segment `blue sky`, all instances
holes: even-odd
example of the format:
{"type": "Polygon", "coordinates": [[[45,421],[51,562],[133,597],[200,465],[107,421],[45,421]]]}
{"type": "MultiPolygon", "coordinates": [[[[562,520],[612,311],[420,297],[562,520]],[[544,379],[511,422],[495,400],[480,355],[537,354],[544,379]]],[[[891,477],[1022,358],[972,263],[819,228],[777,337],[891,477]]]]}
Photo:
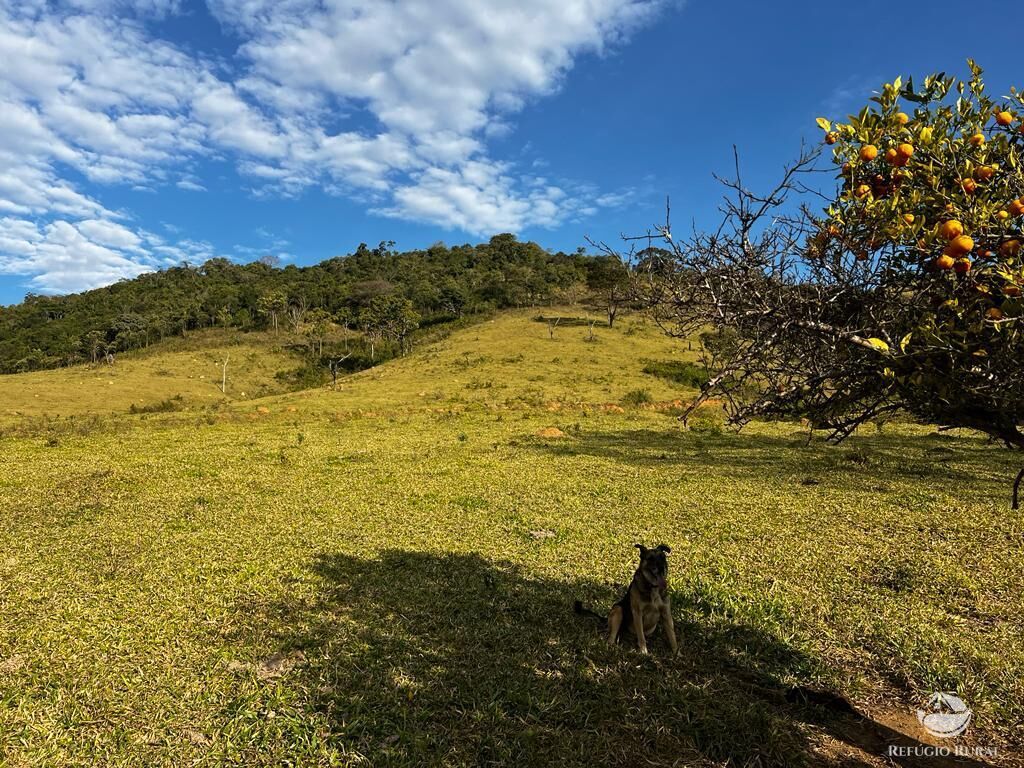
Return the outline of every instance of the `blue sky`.
{"type": "Polygon", "coordinates": [[[1011,61],[1024,12],[1007,3],[931,3],[715,2],[708,0],[179,0],[0,0],[0,276],[0,303],[17,302],[28,292],[57,293],[86,289],[167,265],[219,256],[248,261],[268,254],[304,265],[390,238],[403,250],[432,244],[474,242],[507,230],[553,249],[574,250],[589,236],[611,242],[660,220],[665,195],[672,195],[675,222],[712,223],[720,192],[710,174],[730,170],[733,143],[740,149],[749,186],[767,185],[804,140],[818,141],[815,116],[843,117],[885,79],[942,70],[962,74],[969,55],[985,67],[990,88],[1000,94],[1022,81],[1011,61]]]}

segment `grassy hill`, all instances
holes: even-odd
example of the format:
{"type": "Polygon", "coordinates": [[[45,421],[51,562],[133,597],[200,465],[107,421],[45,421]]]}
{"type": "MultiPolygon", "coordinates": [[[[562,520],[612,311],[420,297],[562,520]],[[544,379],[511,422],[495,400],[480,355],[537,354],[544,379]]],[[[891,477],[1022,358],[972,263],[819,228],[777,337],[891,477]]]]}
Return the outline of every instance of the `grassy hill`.
{"type": "Polygon", "coordinates": [[[562,408],[585,405],[620,405],[628,395],[664,404],[694,391],[667,378],[643,373],[649,363],[680,364],[697,359],[687,345],[666,337],[653,323],[637,315],[628,316],[611,329],[604,325],[594,326],[593,335],[579,308],[509,311],[418,349],[415,354],[347,377],[335,391],[327,387],[295,393],[271,400],[264,405],[290,405],[311,413],[362,411],[414,411],[441,407],[496,409],[514,407],[562,408]],[[551,335],[546,318],[561,318],[551,335]]]}
{"type": "MultiPolygon", "coordinates": [[[[1020,765],[1024,692],[1024,578],[1020,566],[1021,516],[1008,512],[1007,480],[1017,468],[1013,457],[980,439],[901,424],[863,433],[838,449],[812,439],[796,424],[758,424],[735,436],[710,412],[685,432],[671,416],[671,403],[689,390],[643,370],[683,371],[691,353],[634,315],[611,329],[560,324],[552,340],[533,312],[514,312],[465,330],[329,387],[203,409],[107,418],[85,432],[58,433],[44,425],[0,438],[0,763],[15,765],[507,765],[887,765],[887,745],[928,742],[913,713],[932,690],[958,690],[975,714],[963,746],[997,746],[1000,765],[1020,765]],[[573,598],[604,611],[631,576],[637,541],[671,544],[672,597],[682,652],[673,658],[659,639],[646,659],[630,647],[607,648],[596,624],[572,615],[573,598]],[[815,691],[838,691],[868,717],[857,719],[816,702],[815,691]]],[[[39,381],[60,402],[77,400],[65,370],[1,381],[39,381]]]]}
{"type": "Polygon", "coordinates": [[[205,331],[191,334],[187,339],[172,339],[148,349],[119,354],[114,364],[85,364],[52,370],[0,376],[0,424],[22,417],[60,417],[128,413],[133,406],[142,411],[164,407],[178,409],[207,405],[225,399],[220,390],[222,361],[228,356],[230,385],[227,400],[256,398],[283,391],[286,387],[274,374],[295,368],[298,363],[296,356],[282,349],[272,334],[254,333],[250,334],[205,331]]]}

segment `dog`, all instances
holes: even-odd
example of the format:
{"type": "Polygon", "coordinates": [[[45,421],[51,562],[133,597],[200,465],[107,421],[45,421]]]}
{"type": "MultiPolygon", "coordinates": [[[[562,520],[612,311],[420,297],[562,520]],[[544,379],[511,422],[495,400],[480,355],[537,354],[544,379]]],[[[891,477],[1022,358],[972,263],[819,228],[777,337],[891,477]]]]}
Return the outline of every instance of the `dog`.
{"type": "Polygon", "coordinates": [[[668,568],[667,555],[672,551],[668,545],[661,544],[651,550],[641,544],[636,544],[641,559],[626,593],[612,607],[606,619],[596,612],[586,609],[578,599],[573,606],[576,613],[595,617],[603,622],[607,621],[608,641],[610,645],[616,644],[623,632],[630,631],[635,635],[639,651],[643,654],[648,654],[647,641],[660,622],[673,654],[679,653],[673,622],[668,586],[668,568]]]}

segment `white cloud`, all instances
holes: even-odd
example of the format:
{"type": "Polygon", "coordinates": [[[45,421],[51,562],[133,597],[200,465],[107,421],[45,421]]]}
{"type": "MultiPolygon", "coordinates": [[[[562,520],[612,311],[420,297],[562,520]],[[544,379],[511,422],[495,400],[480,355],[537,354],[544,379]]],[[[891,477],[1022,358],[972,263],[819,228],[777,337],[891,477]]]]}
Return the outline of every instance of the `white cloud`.
{"type": "Polygon", "coordinates": [[[132,277],[155,267],[131,258],[116,248],[107,247],[91,239],[72,224],[63,220],[52,221],[41,228],[34,222],[3,217],[0,225],[0,272],[33,275],[30,284],[35,290],[46,292],[64,292],[100,286],[127,277],[132,277]]]}
{"type": "Polygon", "coordinates": [[[179,188],[188,191],[202,192],[206,191],[206,187],[195,181],[190,179],[181,179],[175,184],[179,188]]]}
{"type": "Polygon", "coordinates": [[[155,38],[148,20],[180,12],[180,0],[67,0],[50,3],[0,0],[0,197],[0,215],[8,216],[0,269],[33,276],[34,285],[50,290],[69,290],[155,266],[183,255],[193,259],[206,252],[199,246],[157,244],[130,224],[130,216],[106,208],[96,197],[99,185],[121,184],[143,192],[170,184],[199,193],[206,190],[195,169],[203,158],[230,159],[260,194],[296,195],[311,186],[367,201],[383,215],[427,222],[478,234],[558,224],[602,204],[581,199],[585,191],[539,181],[488,155],[486,142],[514,131],[511,114],[557,89],[579,54],[602,51],[651,17],[666,0],[334,0],[207,0],[212,13],[245,41],[232,62],[207,58],[155,38]],[[93,185],[84,193],[80,176],[93,185]]]}
{"type": "Polygon", "coordinates": [[[114,222],[97,219],[90,219],[79,222],[75,225],[81,235],[100,245],[125,250],[139,250],[142,242],[141,236],[123,226],[114,222]]]}

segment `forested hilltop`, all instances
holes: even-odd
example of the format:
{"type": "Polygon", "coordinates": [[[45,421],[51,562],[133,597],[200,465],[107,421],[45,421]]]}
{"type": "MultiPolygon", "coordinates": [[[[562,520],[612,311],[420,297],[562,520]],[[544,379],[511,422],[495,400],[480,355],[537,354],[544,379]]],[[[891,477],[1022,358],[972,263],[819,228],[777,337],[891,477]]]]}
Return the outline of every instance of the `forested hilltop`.
{"type": "Polygon", "coordinates": [[[0,373],[34,370],[97,360],[111,353],[147,346],[168,336],[185,334],[194,329],[222,327],[244,330],[287,330],[309,336],[311,346],[322,341],[328,327],[352,328],[368,340],[403,348],[411,330],[492,309],[541,305],[557,302],[575,303],[587,295],[599,299],[613,313],[625,271],[621,264],[604,257],[549,252],[533,242],[521,243],[512,234],[501,234],[484,244],[449,247],[439,243],[425,250],[396,252],[388,241],[372,249],[362,244],[355,252],[306,267],[291,265],[281,268],[266,262],[240,264],[217,258],[198,266],[182,265],[82,293],[63,296],[29,295],[22,304],[0,308],[0,373]]]}

